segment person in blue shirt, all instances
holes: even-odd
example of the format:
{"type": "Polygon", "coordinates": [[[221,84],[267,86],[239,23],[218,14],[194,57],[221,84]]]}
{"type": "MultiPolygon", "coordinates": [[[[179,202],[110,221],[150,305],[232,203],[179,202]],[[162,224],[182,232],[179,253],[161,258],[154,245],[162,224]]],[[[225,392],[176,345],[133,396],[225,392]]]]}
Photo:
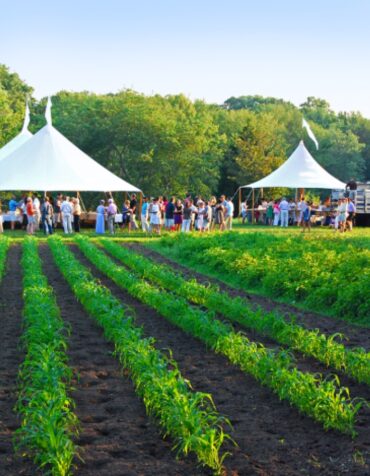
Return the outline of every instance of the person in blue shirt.
{"type": "Polygon", "coordinates": [[[143,197],[143,201],[141,211],[141,220],[142,228],[143,232],[148,232],[150,231],[150,227],[148,219],[149,213],[149,208],[148,197],[143,197]]]}
{"type": "Polygon", "coordinates": [[[11,224],[11,230],[14,230],[15,228],[16,215],[16,211],[18,207],[18,203],[16,200],[16,196],[15,198],[14,194],[9,202],[9,210],[11,218],[10,220],[11,224]]]}

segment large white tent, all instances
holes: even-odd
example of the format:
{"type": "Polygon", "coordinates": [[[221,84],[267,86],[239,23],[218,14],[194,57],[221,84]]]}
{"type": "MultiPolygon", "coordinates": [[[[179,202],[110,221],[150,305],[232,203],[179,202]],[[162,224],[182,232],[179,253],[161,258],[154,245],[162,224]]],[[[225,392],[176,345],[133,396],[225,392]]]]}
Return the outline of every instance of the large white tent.
{"type": "Polygon", "coordinates": [[[30,121],[28,104],[27,103],[25,117],[23,127],[21,132],[6,144],[0,149],[0,161],[8,155],[17,149],[31,138],[33,135],[28,129],[29,119],[30,121]]]}
{"type": "Polygon", "coordinates": [[[322,166],[317,163],[306,148],[303,141],[300,141],[299,145],[291,155],[280,167],[264,178],[258,181],[241,187],[242,188],[263,188],[276,187],[299,188],[306,189],[310,188],[321,189],[345,189],[345,184],[328,173],[322,166]]]}
{"type": "Polygon", "coordinates": [[[100,191],[111,192],[115,191],[140,192],[140,190],[112,173],[91,158],[72,143],[52,126],[50,119],[47,124],[30,139],[0,161],[0,190],[70,191],[100,191]]]}

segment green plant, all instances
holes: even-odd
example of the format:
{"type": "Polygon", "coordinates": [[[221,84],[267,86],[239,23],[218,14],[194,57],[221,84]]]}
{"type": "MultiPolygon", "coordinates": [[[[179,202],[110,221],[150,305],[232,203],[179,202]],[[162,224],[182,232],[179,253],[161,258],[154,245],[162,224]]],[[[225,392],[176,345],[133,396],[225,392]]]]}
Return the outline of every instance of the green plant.
{"type": "Polygon", "coordinates": [[[288,322],[281,316],[276,313],[263,312],[262,308],[252,309],[246,298],[231,298],[227,293],[221,292],[216,286],[205,286],[200,284],[195,280],[187,281],[180,275],[170,270],[168,266],[156,264],[152,261],[125,248],[110,240],[100,240],[106,250],[142,277],[155,283],[196,304],[204,306],[210,310],[221,314],[233,321],[271,337],[279,343],[313,357],[326,365],[342,371],[360,382],[370,385],[370,354],[363,349],[348,350],[343,344],[336,341],[338,335],[326,336],[317,330],[309,330],[292,322],[288,322]]]}
{"type": "Polygon", "coordinates": [[[189,306],[186,300],[168,293],[141,280],[134,274],[117,265],[101,251],[84,237],[80,236],[74,239],[87,258],[101,271],[111,278],[115,283],[125,289],[136,298],[152,307],[173,323],[188,333],[200,339],[217,352],[224,354],[228,359],[278,394],[279,398],[287,400],[301,411],[322,423],[325,429],[331,428],[354,435],[355,416],[363,402],[353,403],[349,400],[349,391],[345,388],[338,388],[338,376],[331,380],[322,381],[319,376],[308,373],[304,373],[292,367],[290,356],[285,352],[274,353],[263,346],[249,341],[245,336],[234,332],[230,326],[218,320],[211,314],[189,306]]]}
{"type": "Polygon", "coordinates": [[[8,238],[0,236],[0,282],[4,274],[5,270],[5,268],[6,258],[10,243],[10,241],[8,238]]]}
{"type": "Polygon", "coordinates": [[[221,473],[223,460],[228,453],[220,454],[223,441],[231,437],[222,429],[229,422],[216,412],[211,395],[203,393],[191,391],[189,382],[182,377],[175,361],[155,349],[153,338],[143,338],[141,329],[135,326],[131,317],[126,315],[126,312],[118,300],[114,298],[108,289],[97,282],[83,265],[77,261],[59,237],[54,236],[48,241],[57,265],[78,299],[103,328],[106,337],[115,344],[115,352],[123,366],[129,369],[138,394],[143,400],[148,414],[154,416],[162,427],[165,435],[170,435],[175,441],[174,448],[185,455],[191,452],[195,453],[200,463],[213,469],[217,474],[221,473]]]}
{"type": "Polygon", "coordinates": [[[231,232],[230,233],[206,235],[168,236],[148,245],[157,251],[178,261],[189,267],[199,269],[243,289],[252,290],[257,293],[285,300],[293,304],[299,302],[308,309],[319,311],[367,326],[370,313],[370,300],[355,298],[363,295],[370,286],[370,255],[368,238],[356,239],[335,236],[327,234],[320,240],[315,236],[303,236],[279,235],[256,232],[243,234],[231,232]]]}
{"type": "Polygon", "coordinates": [[[26,238],[23,243],[22,269],[23,267],[24,329],[22,340],[26,353],[19,372],[19,387],[16,411],[21,415],[21,427],[15,431],[15,448],[25,454],[31,456],[39,467],[55,476],[71,475],[73,460],[78,450],[73,440],[78,436],[78,420],[73,410],[75,405],[69,394],[71,387],[72,371],[69,366],[66,353],[67,345],[67,331],[63,324],[53,291],[48,285],[47,280],[42,271],[36,240],[32,238],[26,238]]]}

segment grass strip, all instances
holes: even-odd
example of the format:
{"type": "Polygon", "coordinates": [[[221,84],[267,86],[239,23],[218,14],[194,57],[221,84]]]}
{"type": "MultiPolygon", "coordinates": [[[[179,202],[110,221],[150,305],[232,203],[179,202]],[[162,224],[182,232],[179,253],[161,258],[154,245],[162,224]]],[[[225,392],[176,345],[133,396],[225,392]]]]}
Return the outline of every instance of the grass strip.
{"type": "Polygon", "coordinates": [[[67,343],[67,331],[63,324],[53,291],[43,273],[37,247],[37,241],[33,238],[25,238],[23,244],[22,266],[23,270],[24,330],[22,341],[26,351],[25,359],[19,370],[19,390],[16,411],[21,415],[21,427],[15,431],[15,448],[33,459],[40,468],[55,476],[65,476],[71,474],[73,466],[73,460],[77,453],[77,448],[73,440],[78,436],[78,420],[74,412],[75,403],[69,395],[73,374],[66,355],[67,343]]]}
{"type": "Polygon", "coordinates": [[[231,437],[222,429],[229,422],[217,413],[210,394],[191,391],[190,383],[182,377],[176,362],[154,348],[154,338],[143,338],[141,329],[135,326],[132,318],[126,315],[126,310],[107,288],[99,284],[85,267],[79,262],[58,237],[51,237],[48,241],[56,263],[78,299],[89,313],[103,327],[105,335],[115,346],[115,352],[123,366],[129,369],[138,394],[143,400],[148,414],[154,416],[162,427],[165,435],[170,435],[175,441],[174,448],[185,455],[191,452],[195,453],[200,463],[211,468],[218,475],[222,469],[222,463],[227,453],[221,454],[221,447],[225,439],[231,437]]]}
{"type": "Polygon", "coordinates": [[[106,250],[142,277],[155,283],[194,303],[201,305],[211,310],[222,314],[229,319],[257,332],[267,335],[280,343],[309,356],[313,357],[326,365],[343,372],[360,382],[370,385],[370,354],[362,348],[351,350],[347,349],[344,345],[335,341],[339,335],[335,334],[328,337],[317,329],[309,330],[292,322],[288,322],[276,313],[265,312],[260,308],[253,310],[247,300],[240,297],[232,298],[214,286],[205,286],[194,280],[188,281],[178,274],[170,270],[168,266],[160,265],[145,257],[137,254],[110,240],[102,239],[101,242],[106,250]]]}
{"type": "Polygon", "coordinates": [[[104,273],[118,285],[127,290],[132,296],[149,305],[174,324],[178,326],[186,332],[198,338],[215,351],[224,355],[233,363],[275,392],[280,398],[288,401],[303,413],[322,423],[325,429],[335,429],[355,436],[354,424],[356,415],[363,403],[359,401],[355,404],[350,401],[348,388],[338,388],[339,380],[335,375],[332,380],[323,381],[319,375],[302,372],[292,366],[292,361],[286,352],[275,353],[267,349],[263,345],[251,342],[244,336],[239,333],[235,333],[230,326],[214,318],[212,314],[189,306],[188,302],[181,297],[175,296],[138,278],[136,274],[116,265],[107,255],[83,237],[75,237],[76,242],[84,254],[98,269],[104,273]]]}

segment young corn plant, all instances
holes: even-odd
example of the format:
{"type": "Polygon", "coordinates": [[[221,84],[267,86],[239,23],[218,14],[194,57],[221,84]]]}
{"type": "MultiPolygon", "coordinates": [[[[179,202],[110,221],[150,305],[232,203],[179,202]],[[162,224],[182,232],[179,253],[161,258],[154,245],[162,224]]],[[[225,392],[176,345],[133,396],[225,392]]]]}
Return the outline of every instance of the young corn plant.
{"type": "Polygon", "coordinates": [[[218,320],[211,314],[192,307],[182,298],[171,294],[151,285],[147,282],[139,279],[138,275],[118,266],[105,254],[84,237],[76,237],[75,240],[83,253],[98,269],[104,273],[118,285],[127,290],[131,295],[155,309],[168,320],[188,333],[205,342],[207,346],[224,355],[233,363],[262,383],[272,389],[282,399],[286,399],[303,413],[310,416],[321,423],[325,429],[335,429],[347,434],[355,435],[354,427],[356,415],[362,405],[362,401],[355,404],[350,401],[348,388],[338,388],[336,379],[323,382],[320,377],[309,373],[304,373],[292,367],[292,361],[286,352],[275,353],[267,349],[263,345],[251,342],[244,336],[239,333],[235,333],[230,326],[218,320]]]}
{"type": "Polygon", "coordinates": [[[370,354],[361,348],[351,350],[335,340],[338,335],[326,336],[318,330],[309,330],[292,322],[288,322],[281,316],[276,313],[267,313],[260,309],[252,309],[248,301],[239,297],[231,298],[227,293],[221,292],[216,286],[205,286],[194,280],[188,281],[178,274],[172,271],[166,266],[157,264],[150,260],[129,250],[110,240],[102,239],[100,241],[108,252],[145,279],[157,284],[192,302],[203,306],[210,310],[221,314],[231,320],[272,338],[278,342],[304,354],[315,358],[326,365],[343,372],[358,381],[370,385],[370,354]]]}
{"type": "Polygon", "coordinates": [[[115,346],[115,352],[123,366],[129,370],[138,394],[143,400],[148,414],[156,418],[163,430],[164,435],[170,435],[175,441],[174,449],[186,456],[190,453],[195,453],[200,463],[210,468],[217,474],[221,474],[223,461],[227,454],[220,451],[225,439],[231,439],[224,429],[229,424],[228,420],[220,415],[215,409],[211,395],[191,390],[189,382],[182,377],[176,362],[155,349],[153,338],[143,338],[141,329],[135,326],[132,318],[126,314],[126,310],[107,288],[99,284],[86,269],[63,244],[59,237],[54,236],[48,240],[55,262],[76,296],[88,312],[103,327],[105,335],[115,346]]]}
{"type": "Polygon", "coordinates": [[[8,238],[0,236],[0,282],[5,272],[5,270],[6,258],[10,243],[10,241],[8,238]]]}
{"type": "Polygon", "coordinates": [[[73,373],[69,366],[66,354],[67,344],[67,331],[63,324],[53,291],[49,286],[43,273],[35,239],[26,237],[23,244],[22,266],[23,270],[24,330],[22,341],[26,354],[19,372],[19,388],[17,404],[15,408],[21,419],[21,427],[15,431],[15,449],[33,458],[34,462],[44,471],[54,476],[66,476],[72,474],[73,461],[77,453],[77,447],[74,442],[78,435],[79,429],[78,421],[74,411],[75,403],[69,395],[73,373]]]}

